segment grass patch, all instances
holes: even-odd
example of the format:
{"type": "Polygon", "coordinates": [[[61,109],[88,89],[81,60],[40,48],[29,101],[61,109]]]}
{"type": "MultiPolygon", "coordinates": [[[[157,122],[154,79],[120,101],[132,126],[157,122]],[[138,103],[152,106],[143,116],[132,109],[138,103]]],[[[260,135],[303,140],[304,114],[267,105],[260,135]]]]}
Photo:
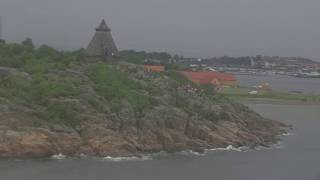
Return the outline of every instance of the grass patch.
{"type": "Polygon", "coordinates": [[[233,99],[237,99],[242,100],[240,99],[257,98],[261,99],[266,98],[266,99],[285,100],[301,101],[308,102],[320,102],[320,95],[309,94],[297,93],[293,93],[277,91],[265,90],[259,90],[258,93],[259,94],[251,95],[248,93],[253,90],[243,87],[237,87],[233,88],[229,87],[231,88],[224,88],[221,93],[223,95],[233,99]]]}

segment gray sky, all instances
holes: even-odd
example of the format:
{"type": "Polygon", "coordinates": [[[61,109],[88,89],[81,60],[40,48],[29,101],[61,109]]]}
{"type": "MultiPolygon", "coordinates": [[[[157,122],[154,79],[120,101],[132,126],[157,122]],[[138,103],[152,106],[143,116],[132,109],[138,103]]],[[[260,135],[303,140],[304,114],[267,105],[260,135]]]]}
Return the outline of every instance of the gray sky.
{"type": "Polygon", "coordinates": [[[31,37],[37,45],[44,43],[59,48],[74,49],[87,46],[94,32],[94,29],[104,17],[112,30],[116,42],[120,49],[131,49],[153,51],[165,51],[182,54],[186,56],[207,57],[227,55],[232,56],[243,56],[260,54],[267,55],[292,56],[302,56],[320,60],[320,0],[315,0],[0,0],[0,14],[3,18],[3,37],[11,42],[21,41],[26,37],[31,37]]]}

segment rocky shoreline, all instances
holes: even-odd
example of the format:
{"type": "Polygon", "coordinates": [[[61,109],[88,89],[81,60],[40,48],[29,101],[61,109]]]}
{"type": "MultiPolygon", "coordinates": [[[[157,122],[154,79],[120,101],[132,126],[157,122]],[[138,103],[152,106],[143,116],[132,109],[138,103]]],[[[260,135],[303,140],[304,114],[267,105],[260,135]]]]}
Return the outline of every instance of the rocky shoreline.
{"type": "Polygon", "coordinates": [[[78,156],[82,154],[101,157],[112,156],[133,156],[145,153],[153,153],[162,151],[171,152],[176,152],[184,150],[190,150],[198,152],[202,152],[206,149],[221,148],[230,145],[237,147],[246,146],[250,147],[261,146],[268,146],[277,142],[279,139],[278,135],[284,134],[286,126],[275,121],[262,119],[255,122],[251,121],[225,122],[221,122],[210,128],[205,126],[199,127],[188,124],[184,124],[178,129],[171,129],[165,128],[154,131],[154,130],[139,132],[134,128],[129,129],[124,132],[118,132],[106,129],[97,124],[93,125],[87,125],[80,134],[76,132],[57,131],[57,130],[41,128],[22,128],[14,130],[4,126],[0,127],[0,158],[36,158],[49,157],[56,154],[63,154],[69,156],[78,156]]]}

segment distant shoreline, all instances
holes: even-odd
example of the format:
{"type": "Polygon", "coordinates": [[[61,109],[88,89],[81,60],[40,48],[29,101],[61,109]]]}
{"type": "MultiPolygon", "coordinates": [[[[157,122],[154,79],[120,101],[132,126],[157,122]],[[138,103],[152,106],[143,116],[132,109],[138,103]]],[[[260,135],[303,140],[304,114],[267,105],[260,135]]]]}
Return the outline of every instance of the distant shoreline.
{"type": "Polygon", "coordinates": [[[307,102],[295,100],[287,100],[281,99],[263,98],[248,98],[246,99],[238,100],[239,103],[246,104],[264,104],[281,105],[320,105],[320,102],[313,102],[307,101],[307,102]]]}
{"type": "Polygon", "coordinates": [[[238,101],[243,102],[241,101],[246,101],[262,103],[283,104],[320,104],[320,94],[304,93],[299,93],[289,92],[279,91],[269,90],[257,89],[245,87],[231,87],[227,88],[224,88],[220,93],[225,96],[232,100],[238,101]]]}

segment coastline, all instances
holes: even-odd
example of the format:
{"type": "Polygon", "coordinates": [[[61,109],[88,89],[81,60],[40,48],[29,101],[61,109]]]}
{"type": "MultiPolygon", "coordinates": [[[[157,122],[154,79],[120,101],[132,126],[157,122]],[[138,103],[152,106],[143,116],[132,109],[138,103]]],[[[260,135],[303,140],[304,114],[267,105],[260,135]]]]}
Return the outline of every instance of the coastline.
{"type": "MultiPolygon", "coordinates": [[[[234,147],[233,145],[229,145],[225,147],[209,149],[204,149],[203,153],[187,149],[185,150],[174,152],[168,152],[162,151],[154,153],[149,153],[132,155],[128,156],[109,156],[103,157],[91,156],[82,154],[75,156],[69,156],[62,154],[57,154],[47,157],[40,158],[34,159],[36,158],[14,158],[13,160],[17,161],[32,160],[41,160],[45,159],[50,160],[56,160],[61,161],[59,160],[74,159],[91,159],[99,161],[112,162],[116,162],[147,161],[154,160],[168,157],[177,155],[188,156],[204,156],[208,155],[212,153],[227,152],[231,152],[231,151],[240,153],[245,152],[255,151],[268,150],[272,150],[276,149],[283,148],[282,143],[283,138],[294,135],[291,133],[286,133],[279,135],[281,140],[267,146],[263,146],[247,147],[248,146],[234,147]]],[[[12,160],[12,158],[0,158],[0,160],[12,160]]]]}
{"type": "MultiPolygon", "coordinates": [[[[300,108],[305,106],[267,105],[250,105],[255,111],[272,118],[294,125],[293,131],[289,130],[294,134],[288,137],[281,137],[281,144],[276,144],[270,148],[258,148],[244,152],[230,151],[217,151],[209,152],[205,155],[190,152],[163,154],[156,155],[149,160],[128,160],[116,161],[116,159],[105,160],[99,157],[70,157],[60,160],[44,158],[38,159],[7,159],[2,160],[2,168],[10,164],[15,168],[19,171],[25,172],[25,168],[21,169],[22,165],[27,166],[31,166],[36,165],[34,169],[29,168],[31,172],[35,173],[39,171],[37,167],[47,166],[53,169],[61,170],[64,165],[78,169],[79,173],[84,172],[79,176],[87,177],[85,173],[89,165],[89,171],[93,171],[92,175],[99,173],[106,176],[111,173],[115,173],[114,168],[110,169],[110,165],[118,168],[116,177],[121,176],[122,179],[128,179],[131,175],[127,176],[123,176],[123,167],[133,168],[132,174],[140,174],[145,172],[145,168],[163,168],[160,172],[169,172],[157,179],[170,179],[173,168],[190,167],[187,172],[191,172],[184,177],[193,177],[192,174],[196,173],[196,177],[202,175],[205,167],[208,174],[209,179],[212,175],[216,175],[221,178],[233,179],[233,175],[227,176],[223,176],[229,174],[231,167],[238,168],[246,166],[243,170],[245,172],[253,166],[264,172],[267,178],[269,173],[265,169],[265,163],[268,162],[270,167],[275,167],[271,171],[276,174],[281,171],[281,168],[286,167],[285,164],[292,164],[291,168],[292,167],[302,168],[301,172],[303,172],[303,167],[310,164],[307,163],[313,159],[311,166],[310,172],[317,172],[313,165],[317,164],[317,158],[314,158],[312,153],[305,159],[300,157],[306,157],[303,155],[308,155],[308,151],[304,153],[305,148],[317,148],[320,144],[312,142],[313,133],[307,133],[309,128],[313,126],[312,132],[317,133],[316,128],[319,123],[315,115],[319,114],[316,108],[300,108]],[[314,112],[312,119],[305,119],[308,126],[304,126],[304,119],[300,119],[303,115],[296,115],[302,112],[314,112]],[[223,171],[223,175],[219,176],[212,169],[218,172],[223,171]],[[302,160],[304,161],[298,165],[292,163],[302,160]],[[311,140],[310,143],[305,143],[305,140],[311,140]],[[316,125],[308,123],[313,121],[316,125]],[[197,166],[191,166],[193,164],[197,164],[197,166]],[[194,169],[196,167],[199,169],[194,169]]],[[[50,171],[50,175],[59,179],[64,175],[54,176],[57,171],[50,171]]],[[[17,179],[15,173],[11,171],[10,179],[17,179]]],[[[261,174],[257,173],[253,179],[259,179],[261,174]]],[[[152,179],[152,171],[145,179],[152,179]]],[[[295,177],[301,173],[296,171],[295,174],[289,177],[295,177]]],[[[42,177],[48,176],[47,171],[42,177]]],[[[5,168],[2,173],[6,173],[5,168]]]]}
{"type": "Polygon", "coordinates": [[[273,104],[286,104],[315,105],[320,104],[320,94],[300,93],[287,92],[283,91],[267,90],[256,90],[251,88],[245,87],[228,87],[223,89],[220,93],[228,98],[237,102],[261,103],[264,104],[268,103],[273,104]],[[255,94],[250,94],[252,92],[255,94]]]}
{"type": "Polygon", "coordinates": [[[244,104],[263,104],[280,105],[320,105],[320,102],[311,101],[307,101],[291,100],[280,99],[268,98],[247,98],[245,99],[237,100],[237,102],[244,104]]]}
{"type": "Polygon", "coordinates": [[[0,153],[0,158],[43,158],[55,156],[62,159],[64,156],[73,157],[82,156],[105,157],[125,157],[138,156],[145,154],[150,154],[162,152],[175,153],[183,151],[191,151],[202,154],[209,149],[233,149],[246,146],[244,147],[254,148],[258,146],[268,147],[280,140],[279,135],[286,133],[288,126],[278,122],[269,120],[261,120],[256,122],[251,122],[248,128],[240,130],[246,122],[233,123],[231,122],[223,122],[213,130],[206,127],[192,127],[186,132],[179,130],[160,130],[154,133],[146,133],[140,137],[135,134],[128,134],[126,135],[118,133],[100,136],[96,133],[86,137],[71,133],[51,132],[50,130],[38,128],[31,128],[15,130],[2,128],[0,131],[1,136],[0,153]]]}

